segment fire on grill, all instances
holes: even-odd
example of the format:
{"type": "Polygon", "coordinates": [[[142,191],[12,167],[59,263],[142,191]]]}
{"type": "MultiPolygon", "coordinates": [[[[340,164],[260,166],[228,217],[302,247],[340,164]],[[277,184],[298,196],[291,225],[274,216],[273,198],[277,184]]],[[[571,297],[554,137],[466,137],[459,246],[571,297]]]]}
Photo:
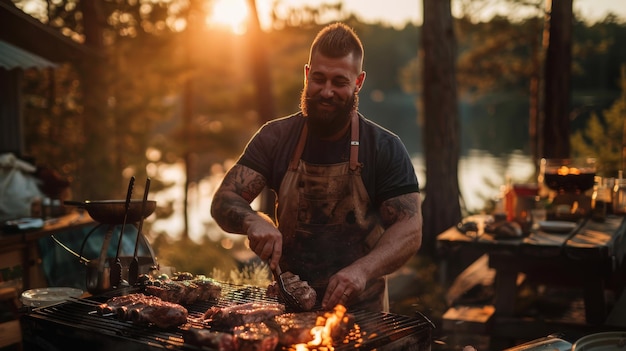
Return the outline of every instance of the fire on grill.
{"type": "MultiPolygon", "coordinates": [[[[211,307],[203,314],[201,324],[217,328],[218,332],[195,328],[189,329],[185,336],[186,341],[197,346],[217,347],[221,350],[274,350],[278,344],[286,346],[299,344],[298,350],[307,350],[306,346],[332,346],[333,340],[342,340],[354,324],[354,317],[346,313],[345,307],[338,305],[333,312],[314,312],[286,313],[284,305],[273,302],[249,302],[225,307],[211,307]],[[232,333],[234,337],[225,336],[232,333]]],[[[97,312],[101,315],[113,314],[118,320],[129,321],[138,324],[149,325],[165,329],[180,326],[188,322],[188,310],[181,305],[161,300],[159,297],[145,295],[141,292],[114,297],[97,306],[97,312]]]]}
{"type": "MultiPolygon", "coordinates": [[[[35,309],[23,315],[21,319],[22,331],[26,345],[25,350],[43,350],[54,344],[54,349],[64,349],[76,344],[93,351],[120,348],[127,350],[217,350],[221,351],[262,350],[300,351],[305,350],[430,350],[431,323],[421,315],[413,317],[392,314],[361,311],[348,311],[340,304],[332,311],[316,311],[298,312],[291,310],[276,298],[269,297],[266,288],[237,285],[213,281],[212,288],[213,295],[204,295],[206,299],[195,298],[193,303],[187,303],[188,298],[173,298],[174,294],[150,295],[148,287],[158,287],[182,283],[186,288],[201,289],[199,284],[188,284],[198,277],[186,277],[174,275],[130,287],[118,289],[84,299],[74,299],[58,304],[35,309]],[[215,286],[220,288],[217,295],[215,286]],[[173,301],[164,300],[171,297],[173,301]]],[[[179,287],[173,286],[174,291],[188,291],[179,287]]]]}

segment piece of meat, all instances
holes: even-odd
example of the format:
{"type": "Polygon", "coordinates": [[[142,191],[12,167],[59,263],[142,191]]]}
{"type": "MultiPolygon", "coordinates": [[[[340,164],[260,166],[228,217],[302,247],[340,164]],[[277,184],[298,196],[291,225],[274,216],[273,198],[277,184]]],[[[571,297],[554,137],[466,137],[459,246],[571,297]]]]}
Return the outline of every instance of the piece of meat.
{"type": "Polygon", "coordinates": [[[132,305],[144,301],[147,299],[157,298],[155,297],[149,297],[144,294],[140,293],[135,293],[126,295],[114,297],[101,304],[97,306],[97,312],[102,315],[105,314],[118,313],[118,310],[120,307],[132,305]]]}
{"type": "Polygon", "coordinates": [[[329,335],[332,339],[334,343],[341,343],[354,325],[355,321],[354,315],[347,313],[344,306],[338,307],[333,311],[319,311],[309,312],[287,313],[275,316],[272,320],[265,322],[269,327],[277,331],[279,340],[279,345],[287,346],[297,344],[305,344],[311,342],[314,338],[310,331],[315,327],[322,327],[326,325],[329,318],[333,318],[333,323],[329,323],[328,328],[329,335]]]}
{"type": "Polygon", "coordinates": [[[285,285],[286,290],[298,301],[300,308],[304,311],[308,311],[312,310],[315,305],[317,297],[316,291],[305,281],[302,281],[299,276],[294,274],[290,272],[285,272],[280,275],[285,285]]]}
{"type": "Polygon", "coordinates": [[[203,301],[217,300],[221,295],[222,289],[222,285],[218,282],[213,279],[200,275],[194,278],[193,282],[198,286],[200,290],[200,294],[198,300],[203,301]]]}
{"type": "Polygon", "coordinates": [[[182,332],[185,343],[200,347],[206,347],[220,351],[235,351],[233,335],[230,333],[215,331],[209,329],[191,328],[182,332]]]}
{"type": "Polygon", "coordinates": [[[160,328],[166,329],[185,324],[187,322],[188,310],[180,305],[163,301],[162,303],[154,304],[148,304],[140,308],[134,309],[130,311],[131,319],[135,324],[154,325],[160,328]]]}
{"type": "Polygon", "coordinates": [[[148,276],[142,276],[139,280],[140,284],[143,288],[143,292],[149,295],[157,296],[163,300],[175,303],[184,304],[191,304],[198,301],[207,301],[219,298],[221,294],[221,284],[214,280],[201,275],[193,276],[189,273],[178,273],[174,276],[175,280],[165,276],[159,278],[155,278],[148,276]]]}
{"type": "Polygon", "coordinates": [[[297,313],[287,313],[276,316],[271,320],[273,321],[267,324],[278,332],[279,342],[280,345],[290,345],[306,343],[314,339],[310,331],[316,324],[319,313],[317,312],[301,312],[297,313]]]}
{"type": "Polygon", "coordinates": [[[146,295],[142,294],[128,294],[130,295],[125,295],[112,298],[101,304],[96,307],[97,313],[102,314],[100,315],[114,313],[118,307],[123,306],[134,301],[134,300],[139,299],[146,295]]]}
{"type": "Polygon", "coordinates": [[[126,306],[121,306],[117,308],[116,312],[116,316],[118,320],[130,320],[132,319],[131,314],[133,311],[139,310],[149,305],[145,302],[142,302],[138,301],[133,303],[126,306]]]}
{"type": "Polygon", "coordinates": [[[237,351],[274,351],[278,343],[278,338],[276,330],[270,329],[264,322],[256,322],[254,323],[249,323],[244,325],[236,326],[233,331],[234,339],[234,346],[237,351]]]}
{"type": "Polygon", "coordinates": [[[266,291],[266,296],[270,298],[279,298],[280,296],[280,292],[278,284],[276,281],[273,281],[267,286],[266,291]]]}
{"type": "Polygon", "coordinates": [[[155,296],[148,296],[141,293],[137,293],[112,298],[97,307],[98,314],[107,314],[114,313],[117,320],[130,321],[139,324],[147,324],[154,325],[161,328],[169,328],[175,326],[181,325],[187,322],[188,313],[187,309],[180,305],[162,300],[155,296]]]}
{"type": "Polygon", "coordinates": [[[231,329],[237,326],[263,321],[285,312],[285,306],[279,303],[265,302],[248,302],[250,303],[239,304],[226,307],[218,307],[214,306],[210,308],[204,313],[203,318],[210,321],[214,326],[231,329]]]}

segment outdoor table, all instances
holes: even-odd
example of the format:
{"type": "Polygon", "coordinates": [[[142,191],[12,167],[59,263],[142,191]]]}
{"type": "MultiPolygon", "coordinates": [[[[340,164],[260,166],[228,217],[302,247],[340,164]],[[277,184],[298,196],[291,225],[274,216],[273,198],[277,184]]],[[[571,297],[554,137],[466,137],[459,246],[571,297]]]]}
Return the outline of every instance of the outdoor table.
{"type": "Polygon", "coordinates": [[[495,270],[494,291],[495,317],[514,318],[518,273],[523,273],[544,284],[567,285],[582,289],[585,308],[586,324],[599,325],[605,321],[609,312],[605,295],[605,289],[617,286],[621,289],[626,278],[623,272],[623,262],[626,249],[626,222],[625,217],[609,215],[604,222],[596,222],[589,219],[580,219],[574,229],[565,233],[551,233],[537,229],[532,230],[528,235],[516,238],[497,239],[491,234],[484,232],[484,222],[491,217],[482,214],[464,218],[463,222],[473,221],[478,223],[478,232],[464,234],[454,226],[437,236],[438,251],[445,257],[450,256],[456,250],[471,249],[488,255],[489,266],[495,270]]]}
{"type": "Polygon", "coordinates": [[[40,238],[46,237],[59,232],[80,228],[95,224],[93,220],[85,211],[74,211],[72,212],[52,219],[46,220],[43,228],[12,233],[5,233],[0,230],[0,269],[20,266],[23,272],[22,279],[22,289],[27,290],[33,288],[40,288],[44,284],[42,274],[39,272],[41,267],[37,243],[40,238]]]}

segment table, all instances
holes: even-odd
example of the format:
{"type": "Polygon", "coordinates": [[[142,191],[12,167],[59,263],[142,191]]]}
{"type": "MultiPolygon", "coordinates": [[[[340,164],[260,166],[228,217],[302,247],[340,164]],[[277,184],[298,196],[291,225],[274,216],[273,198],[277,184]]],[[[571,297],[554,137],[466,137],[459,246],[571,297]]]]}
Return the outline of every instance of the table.
{"type": "Polygon", "coordinates": [[[22,272],[22,289],[27,290],[33,288],[43,287],[37,272],[38,266],[38,248],[37,243],[38,239],[45,237],[60,231],[75,229],[84,227],[95,223],[88,213],[81,210],[77,210],[59,217],[49,219],[44,222],[44,226],[40,229],[22,231],[15,233],[4,233],[0,232],[0,268],[21,266],[22,272]]]}
{"type": "Polygon", "coordinates": [[[479,230],[473,235],[463,234],[454,226],[437,236],[438,251],[447,258],[459,250],[470,249],[487,254],[489,259],[489,266],[496,271],[494,305],[495,309],[494,317],[513,317],[515,308],[518,274],[524,273],[548,284],[562,284],[582,288],[586,323],[594,325],[602,324],[606,319],[609,311],[605,297],[605,289],[622,290],[626,279],[624,272],[624,260],[626,249],[626,217],[610,215],[604,222],[596,222],[586,219],[579,220],[575,229],[565,233],[549,233],[542,230],[533,230],[529,235],[517,238],[497,239],[491,234],[484,232],[484,222],[490,220],[492,216],[476,215],[463,219],[478,223],[479,230]]]}

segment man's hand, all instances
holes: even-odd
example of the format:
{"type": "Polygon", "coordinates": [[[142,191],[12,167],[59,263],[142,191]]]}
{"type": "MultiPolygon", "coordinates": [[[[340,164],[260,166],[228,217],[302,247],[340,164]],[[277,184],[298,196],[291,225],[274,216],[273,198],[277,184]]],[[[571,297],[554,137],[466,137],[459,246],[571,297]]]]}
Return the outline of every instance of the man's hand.
{"type": "Polygon", "coordinates": [[[250,207],[250,203],[259,195],[266,185],[266,180],[261,174],[245,166],[235,165],[228,171],[213,198],[211,209],[211,214],[221,228],[230,233],[246,234],[250,242],[250,248],[264,261],[268,261],[272,269],[277,266],[282,253],[282,236],[270,218],[265,214],[256,212],[250,207]]]}
{"type": "Polygon", "coordinates": [[[347,303],[351,298],[359,296],[364,290],[366,286],[367,280],[364,270],[357,267],[357,265],[351,265],[341,270],[331,277],[328,284],[325,295],[322,301],[322,308],[328,310],[332,309],[338,304],[347,305],[347,303]]]}
{"type": "Polygon", "coordinates": [[[344,304],[360,295],[365,289],[367,282],[394,272],[407,262],[421,247],[422,233],[421,199],[419,193],[409,193],[386,200],[380,205],[380,212],[383,225],[385,229],[381,236],[368,254],[338,272],[330,278],[322,304],[324,308],[333,308],[338,303],[344,304]]]}
{"type": "Polygon", "coordinates": [[[268,216],[262,213],[257,213],[247,216],[244,220],[244,227],[247,227],[247,235],[250,243],[250,247],[259,257],[263,261],[268,263],[272,269],[277,268],[282,252],[282,235],[268,216]]]}

